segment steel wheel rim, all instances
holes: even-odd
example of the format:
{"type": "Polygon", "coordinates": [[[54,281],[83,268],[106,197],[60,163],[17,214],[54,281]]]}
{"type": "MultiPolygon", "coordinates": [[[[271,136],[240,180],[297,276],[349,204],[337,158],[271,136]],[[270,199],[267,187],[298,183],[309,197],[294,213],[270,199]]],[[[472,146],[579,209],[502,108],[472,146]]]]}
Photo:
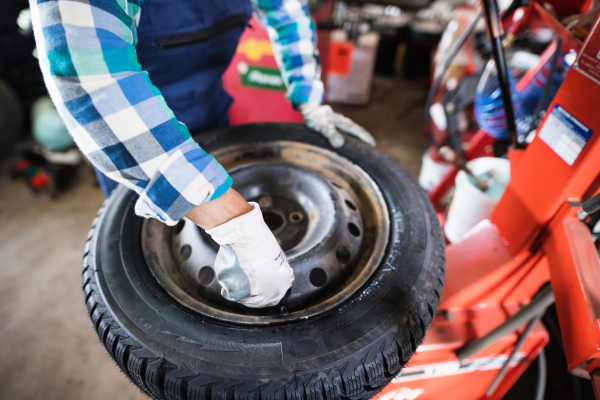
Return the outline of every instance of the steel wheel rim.
{"type": "Polygon", "coordinates": [[[383,257],[389,236],[389,215],[386,203],[377,185],[360,167],[334,152],[314,145],[289,141],[272,141],[258,143],[231,145],[215,151],[213,155],[233,177],[235,187],[246,199],[257,201],[261,207],[265,219],[285,250],[296,277],[295,283],[279,306],[265,309],[250,309],[222,298],[212,268],[218,247],[206,234],[189,221],[182,221],[174,227],[169,227],[156,220],[144,220],[141,241],[145,260],[152,274],[167,293],[185,307],[206,316],[229,322],[244,324],[264,324],[286,322],[315,316],[339,306],[360,291],[378,267],[383,257]]]}

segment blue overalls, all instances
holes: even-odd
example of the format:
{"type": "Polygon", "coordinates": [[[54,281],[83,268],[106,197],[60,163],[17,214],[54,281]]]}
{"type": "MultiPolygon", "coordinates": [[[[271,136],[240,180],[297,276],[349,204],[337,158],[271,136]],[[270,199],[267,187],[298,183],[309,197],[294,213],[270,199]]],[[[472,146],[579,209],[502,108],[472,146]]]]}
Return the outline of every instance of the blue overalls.
{"type": "MultiPolygon", "coordinates": [[[[252,10],[250,0],[142,0],[141,15],[137,30],[138,42],[136,48],[138,60],[144,70],[148,71],[151,82],[159,89],[178,120],[184,123],[193,134],[228,125],[229,121],[227,113],[233,99],[225,91],[223,87],[222,76],[234,55],[240,36],[251,18],[252,10]]],[[[98,177],[103,192],[107,197],[118,184],[99,172],[98,177]]]]}

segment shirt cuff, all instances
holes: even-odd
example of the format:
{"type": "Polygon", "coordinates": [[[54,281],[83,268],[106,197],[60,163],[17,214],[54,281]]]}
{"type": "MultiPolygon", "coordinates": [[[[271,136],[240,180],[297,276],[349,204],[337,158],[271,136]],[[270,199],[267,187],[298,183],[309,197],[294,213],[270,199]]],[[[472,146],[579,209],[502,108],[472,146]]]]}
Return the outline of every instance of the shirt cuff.
{"type": "Polygon", "coordinates": [[[319,79],[305,79],[297,82],[293,82],[289,85],[287,97],[294,107],[302,103],[322,103],[324,98],[324,87],[323,82],[319,79]]]}
{"type": "Polygon", "coordinates": [[[137,187],[141,189],[140,196],[135,205],[135,211],[138,216],[149,218],[156,218],[168,225],[173,226],[192,209],[202,203],[216,199],[226,192],[232,185],[231,178],[219,163],[212,156],[208,155],[195,142],[188,142],[179,146],[170,152],[166,160],[162,162],[151,182],[140,182],[137,187]]]}

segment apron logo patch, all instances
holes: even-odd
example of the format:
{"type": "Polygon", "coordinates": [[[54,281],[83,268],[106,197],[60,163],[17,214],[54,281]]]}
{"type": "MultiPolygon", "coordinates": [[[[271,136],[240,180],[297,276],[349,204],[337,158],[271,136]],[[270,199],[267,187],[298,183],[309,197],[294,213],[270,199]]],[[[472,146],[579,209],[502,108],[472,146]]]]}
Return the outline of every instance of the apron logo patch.
{"type": "Polygon", "coordinates": [[[269,68],[253,66],[247,64],[243,62],[237,64],[237,69],[240,75],[242,85],[280,91],[286,91],[286,86],[281,76],[280,71],[276,68],[269,68]]]}

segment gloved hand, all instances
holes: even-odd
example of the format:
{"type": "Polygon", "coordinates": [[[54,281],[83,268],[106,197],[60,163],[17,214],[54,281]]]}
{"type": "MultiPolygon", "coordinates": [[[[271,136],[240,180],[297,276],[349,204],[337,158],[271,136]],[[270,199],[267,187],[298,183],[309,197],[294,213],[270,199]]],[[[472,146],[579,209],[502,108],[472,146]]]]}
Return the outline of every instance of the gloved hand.
{"type": "Polygon", "coordinates": [[[334,112],[330,106],[316,103],[303,103],[299,105],[299,109],[304,119],[306,125],[311,129],[321,134],[328,139],[332,147],[337,148],[341,147],[344,143],[344,137],[337,130],[356,137],[372,146],[375,146],[375,141],[371,134],[362,127],[341,114],[334,112]]]}
{"type": "Polygon", "coordinates": [[[216,277],[222,287],[221,294],[228,300],[238,302],[248,307],[254,308],[274,306],[281,300],[294,281],[294,274],[284,253],[264,221],[258,203],[250,202],[253,210],[229,221],[206,231],[220,246],[214,266],[216,277]]]}

